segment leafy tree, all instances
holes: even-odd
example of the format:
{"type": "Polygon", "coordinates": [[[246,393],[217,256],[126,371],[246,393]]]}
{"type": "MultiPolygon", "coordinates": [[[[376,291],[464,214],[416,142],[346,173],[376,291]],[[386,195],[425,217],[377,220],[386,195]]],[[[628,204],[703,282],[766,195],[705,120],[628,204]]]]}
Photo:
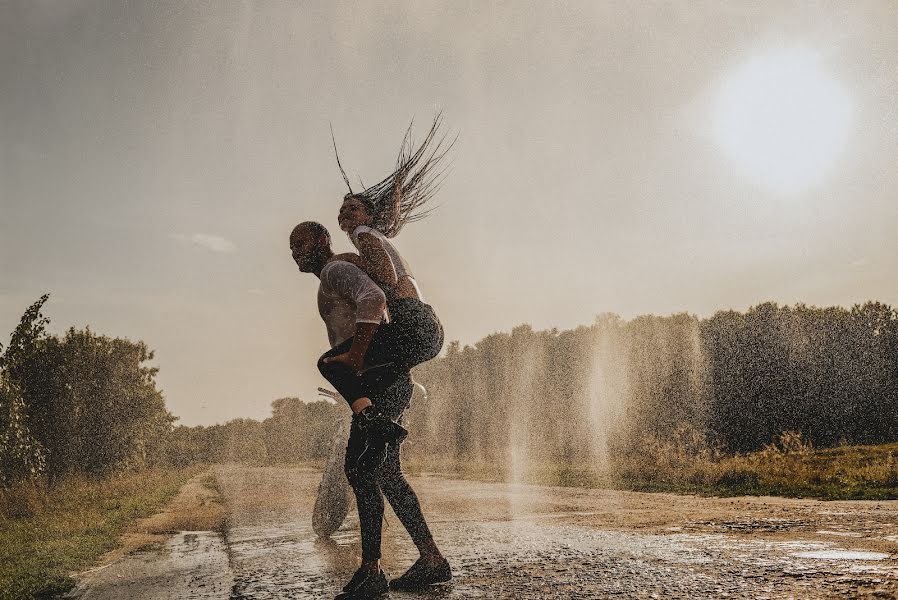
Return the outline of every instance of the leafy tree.
{"type": "Polygon", "coordinates": [[[89,330],[69,329],[63,338],[46,334],[47,319],[40,312],[48,297],[44,295],[27,309],[0,359],[3,379],[0,383],[0,439],[6,479],[45,469],[52,479],[74,472],[103,473],[128,468],[140,468],[159,462],[163,456],[163,445],[175,419],[166,409],[162,394],[154,386],[157,369],[144,365],[154,357],[144,343],[97,335],[89,330]]]}
{"type": "Polygon", "coordinates": [[[33,436],[29,425],[25,402],[18,382],[25,366],[34,355],[40,342],[45,336],[45,326],[49,321],[40,312],[49,296],[45,294],[27,309],[13,333],[8,347],[4,350],[0,343],[0,485],[5,486],[15,480],[37,476],[44,471],[46,464],[46,454],[44,448],[33,436]]]}
{"type": "Polygon", "coordinates": [[[4,372],[0,377],[0,486],[6,486],[14,481],[39,476],[46,468],[46,454],[43,447],[32,436],[27,423],[24,401],[18,388],[10,382],[8,377],[4,372]]]}
{"type": "Polygon", "coordinates": [[[150,466],[161,459],[162,446],[175,418],[166,410],[163,396],[155,385],[156,368],[145,366],[154,356],[144,343],[97,335],[89,330],[69,329],[63,338],[49,337],[41,345],[40,351],[29,364],[22,377],[30,421],[35,424],[35,434],[49,452],[48,470],[52,478],[75,472],[99,473],[150,466]]]}

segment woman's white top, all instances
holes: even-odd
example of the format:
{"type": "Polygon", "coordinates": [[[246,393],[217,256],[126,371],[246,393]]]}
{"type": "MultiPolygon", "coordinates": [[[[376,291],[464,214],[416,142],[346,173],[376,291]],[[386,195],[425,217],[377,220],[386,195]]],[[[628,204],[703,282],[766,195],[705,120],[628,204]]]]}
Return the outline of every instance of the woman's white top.
{"type": "Polygon", "coordinates": [[[359,249],[358,236],[362,233],[367,233],[379,239],[383,247],[391,261],[394,268],[399,279],[408,278],[416,290],[419,298],[423,303],[424,299],[420,289],[408,264],[401,255],[389,239],[380,231],[364,225],[359,225],[349,236],[356,248],[359,249]]]}

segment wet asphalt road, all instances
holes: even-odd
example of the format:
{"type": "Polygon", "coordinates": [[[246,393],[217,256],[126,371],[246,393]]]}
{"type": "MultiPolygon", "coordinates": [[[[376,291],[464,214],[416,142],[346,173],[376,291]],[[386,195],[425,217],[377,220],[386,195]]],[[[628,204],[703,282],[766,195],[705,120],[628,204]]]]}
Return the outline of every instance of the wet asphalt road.
{"type": "MultiPolygon", "coordinates": [[[[393,599],[432,598],[831,598],[850,597],[895,598],[898,591],[898,502],[826,502],[772,498],[712,498],[464,481],[433,477],[411,478],[438,543],[451,562],[455,576],[453,583],[420,593],[390,593],[393,599]],[[864,552],[853,558],[845,551],[864,552]]],[[[358,565],[358,519],[352,514],[330,541],[317,540],[311,528],[311,509],[320,474],[299,468],[220,467],[216,472],[231,513],[226,542],[233,579],[232,599],[332,598],[358,565]]],[[[399,576],[418,556],[397,518],[389,512],[384,534],[383,565],[388,576],[399,576]]]]}

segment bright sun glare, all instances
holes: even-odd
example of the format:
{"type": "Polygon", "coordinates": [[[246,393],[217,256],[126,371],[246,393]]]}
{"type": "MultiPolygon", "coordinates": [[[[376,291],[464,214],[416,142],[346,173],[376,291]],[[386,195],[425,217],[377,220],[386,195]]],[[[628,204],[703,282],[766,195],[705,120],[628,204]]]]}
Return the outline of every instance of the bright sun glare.
{"type": "Polygon", "coordinates": [[[774,191],[789,195],[798,194],[821,182],[844,150],[852,126],[853,104],[848,92],[821,67],[819,58],[807,50],[794,50],[756,56],[741,65],[725,78],[717,96],[713,114],[713,129],[715,139],[740,169],[756,182],[774,191]]]}

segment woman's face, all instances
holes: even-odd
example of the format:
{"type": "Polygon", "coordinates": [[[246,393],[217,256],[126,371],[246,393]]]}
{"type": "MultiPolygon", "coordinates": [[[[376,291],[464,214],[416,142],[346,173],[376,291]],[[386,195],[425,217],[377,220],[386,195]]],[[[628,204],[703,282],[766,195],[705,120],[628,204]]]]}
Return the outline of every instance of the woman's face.
{"type": "Polygon", "coordinates": [[[360,225],[370,225],[373,219],[368,213],[364,204],[357,198],[350,197],[344,200],[338,214],[338,223],[341,229],[347,233],[351,233],[360,225]]]}

